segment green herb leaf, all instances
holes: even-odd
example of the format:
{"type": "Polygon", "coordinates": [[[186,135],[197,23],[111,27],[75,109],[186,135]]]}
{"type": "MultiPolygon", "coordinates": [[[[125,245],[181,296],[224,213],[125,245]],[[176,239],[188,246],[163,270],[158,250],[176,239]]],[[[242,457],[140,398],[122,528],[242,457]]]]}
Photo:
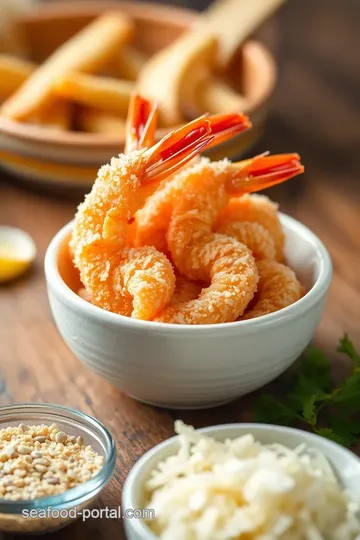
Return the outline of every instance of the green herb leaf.
{"type": "Polygon", "coordinates": [[[358,436],[360,433],[360,426],[358,421],[350,418],[346,418],[343,416],[338,416],[333,413],[328,417],[328,423],[338,439],[341,439],[341,444],[348,447],[355,445],[357,441],[358,436]]]}
{"type": "Polygon", "coordinates": [[[352,374],[336,387],[331,380],[331,367],[328,358],[321,352],[314,348],[309,348],[298,367],[294,382],[281,400],[269,395],[262,396],[255,407],[255,417],[257,421],[285,425],[292,425],[300,420],[312,428],[315,433],[346,446],[353,446],[360,435],[360,423],[356,417],[360,410],[360,356],[347,335],[341,339],[338,349],[351,359],[353,368],[352,374]]]}
{"type": "Polygon", "coordinates": [[[341,339],[337,349],[339,353],[340,352],[346,354],[351,360],[355,368],[360,368],[360,355],[357,353],[353,344],[349,338],[347,334],[344,334],[343,338],[341,339]]]}
{"type": "Polygon", "coordinates": [[[316,423],[317,415],[316,408],[317,394],[313,394],[313,395],[304,400],[302,413],[304,418],[309,424],[313,425],[316,423]]]}
{"type": "Polygon", "coordinates": [[[309,381],[320,390],[326,393],[330,392],[332,388],[331,373],[331,366],[329,361],[325,354],[313,347],[309,347],[305,353],[305,357],[300,369],[300,373],[309,381]]]}
{"type": "Polygon", "coordinates": [[[297,418],[296,412],[286,406],[271,395],[262,395],[256,405],[254,412],[255,421],[262,423],[268,423],[277,424],[281,425],[288,426],[297,418]]]}
{"type": "Polygon", "coordinates": [[[304,404],[316,394],[316,399],[314,403],[329,399],[332,388],[332,383],[330,373],[330,363],[324,354],[314,348],[309,348],[305,355],[303,360],[299,367],[299,370],[295,380],[294,387],[289,396],[290,401],[293,407],[299,412],[303,412],[304,404]]]}
{"type": "Polygon", "coordinates": [[[340,386],[332,398],[332,402],[338,404],[353,400],[357,398],[359,399],[359,406],[360,404],[360,372],[356,372],[346,379],[340,386]]]}
{"type": "Polygon", "coordinates": [[[294,397],[297,396],[301,400],[313,395],[313,394],[317,394],[319,400],[325,399],[329,394],[324,393],[320,386],[317,383],[317,382],[302,373],[300,373],[295,381],[295,385],[293,393],[294,397]]]}
{"type": "Polygon", "coordinates": [[[330,428],[315,428],[314,431],[316,434],[333,441],[346,446],[346,444],[344,444],[344,441],[341,436],[337,434],[330,428]]]}

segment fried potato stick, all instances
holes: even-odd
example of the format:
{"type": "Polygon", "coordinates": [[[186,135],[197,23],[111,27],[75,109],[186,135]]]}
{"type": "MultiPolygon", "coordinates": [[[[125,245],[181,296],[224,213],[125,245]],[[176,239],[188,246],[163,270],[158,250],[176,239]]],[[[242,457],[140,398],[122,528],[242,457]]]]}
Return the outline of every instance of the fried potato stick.
{"type": "Polygon", "coordinates": [[[0,100],[6,99],[18,89],[26,80],[34,70],[36,66],[30,62],[5,54],[0,54],[0,100]]]}
{"type": "MultiPolygon", "coordinates": [[[[36,65],[28,61],[9,55],[0,55],[0,99],[6,99],[20,87],[36,68],[36,65]]],[[[28,122],[34,124],[39,124],[49,128],[64,131],[71,129],[71,105],[60,99],[52,102],[40,112],[29,117],[28,122]]]]}
{"type": "Polygon", "coordinates": [[[59,99],[58,100],[52,101],[49,106],[40,111],[39,113],[29,118],[28,123],[37,124],[45,128],[58,131],[67,131],[72,129],[72,109],[71,104],[63,100],[59,99]]]}
{"type": "Polygon", "coordinates": [[[210,70],[214,59],[217,46],[217,40],[209,34],[201,31],[189,31],[169,46],[153,56],[145,65],[140,74],[137,86],[138,93],[150,100],[155,100],[159,105],[161,123],[165,126],[173,126],[183,121],[183,111],[188,103],[193,103],[193,95],[199,80],[208,69],[210,70]]]}
{"type": "Polygon", "coordinates": [[[212,78],[201,81],[196,90],[195,97],[195,105],[197,109],[196,113],[197,115],[199,110],[206,111],[211,114],[224,113],[238,113],[246,111],[247,107],[247,103],[245,97],[241,95],[230,87],[227,83],[216,78],[212,78]]]}
{"type": "Polygon", "coordinates": [[[18,120],[22,120],[37,112],[47,105],[51,100],[54,83],[62,76],[74,71],[90,73],[95,72],[115,55],[118,50],[130,37],[133,28],[129,19],[120,13],[116,12],[107,14],[95,20],[57,50],[40,66],[34,72],[12,97],[4,103],[0,111],[6,117],[18,120]]]}
{"type": "Polygon", "coordinates": [[[80,130],[89,133],[95,133],[110,136],[114,136],[125,137],[126,129],[126,120],[125,120],[119,116],[111,114],[102,110],[87,107],[83,107],[78,111],[77,118],[77,123],[80,130]]]}
{"type": "Polygon", "coordinates": [[[131,81],[119,80],[113,78],[101,77],[73,73],[59,79],[54,86],[54,93],[59,97],[67,99],[76,103],[109,111],[126,117],[131,95],[134,89],[134,85],[131,81]]]}
{"type": "Polygon", "coordinates": [[[141,71],[145,64],[147,60],[146,55],[131,45],[126,45],[120,52],[116,59],[115,73],[119,77],[131,81],[136,81],[139,76],[141,71]]]}

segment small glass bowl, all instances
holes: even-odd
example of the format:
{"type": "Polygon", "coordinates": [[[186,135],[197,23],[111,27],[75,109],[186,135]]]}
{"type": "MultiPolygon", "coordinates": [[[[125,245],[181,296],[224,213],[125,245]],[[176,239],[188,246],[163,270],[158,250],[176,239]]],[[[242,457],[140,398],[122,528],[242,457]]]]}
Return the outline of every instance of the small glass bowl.
{"type": "Polygon", "coordinates": [[[83,510],[91,505],[109,481],[115,468],[116,450],[113,438],[107,429],[93,417],[76,410],[52,404],[42,404],[26,403],[15,405],[0,407],[0,429],[10,426],[17,426],[21,423],[32,425],[50,425],[54,423],[63,431],[70,435],[82,436],[86,445],[91,445],[93,449],[104,457],[104,464],[101,470],[89,480],[60,494],[31,500],[12,501],[0,499],[0,531],[16,533],[43,533],[64,527],[78,518],[83,510]]]}

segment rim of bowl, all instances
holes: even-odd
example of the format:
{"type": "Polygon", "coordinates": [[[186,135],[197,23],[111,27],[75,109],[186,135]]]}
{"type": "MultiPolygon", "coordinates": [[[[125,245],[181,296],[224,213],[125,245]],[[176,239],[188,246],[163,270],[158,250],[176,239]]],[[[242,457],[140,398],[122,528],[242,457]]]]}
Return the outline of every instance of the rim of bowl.
{"type": "Polygon", "coordinates": [[[319,274],[311,289],[298,301],[276,312],[261,316],[255,319],[216,324],[186,325],[139,320],[107,311],[88,302],[80,297],[68,287],[59,274],[57,260],[59,247],[71,230],[73,221],[68,223],[54,236],[47,249],[44,262],[46,279],[49,288],[58,290],[56,294],[62,294],[67,303],[74,306],[83,313],[85,318],[91,316],[102,321],[123,326],[130,330],[156,331],[160,333],[185,333],[198,332],[209,333],[215,330],[241,331],[241,329],[253,329],[260,330],[263,326],[278,323],[287,317],[295,318],[311,309],[327,291],[330,285],[332,277],[332,264],[330,256],[324,245],[316,235],[302,223],[287,215],[279,212],[280,218],[284,225],[288,224],[294,229],[300,231],[301,236],[315,247],[320,262],[319,267],[319,274]]]}
{"type": "MultiPolygon", "coordinates": [[[[234,431],[242,431],[233,437],[241,436],[246,433],[253,433],[256,439],[256,431],[261,430],[270,433],[274,433],[274,440],[277,433],[288,434],[288,435],[302,438],[304,443],[311,447],[311,440],[314,448],[325,448],[324,454],[327,458],[326,449],[332,450],[338,453],[342,453],[347,459],[357,463],[360,469],[360,458],[355,454],[349,450],[332,441],[315,434],[300,429],[283,426],[279,426],[272,424],[250,423],[228,423],[196,429],[196,432],[209,436],[216,435],[217,432],[229,429],[234,431]]],[[[178,441],[179,435],[175,435],[153,447],[147,452],[133,465],[128,474],[125,481],[122,492],[122,506],[126,509],[137,508],[137,502],[134,497],[133,488],[134,481],[141,477],[143,466],[163,450],[178,441]]],[[[157,537],[150,529],[142,519],[128,519],[129,527],[143,540],[156,540],[157,537]]],[[[335,463],[332,462],[336,474],[338,472],[335,463]]]]}
{"type": "Polygon", "coordinates": [[[42,411],[47,414],[53,416],[55,422],[61,418],[72,419],[78,421],[82,426],[86,426],[98,430],[102,441],[106,446],[109,451],[103,466],[97,474],[85,482],[60,494],[33,499],[26,499],[17,501],[5,500],[0,500],[0,513],[5,514],[21,514],[23,510],[30,510],[34,509],[39,510],[50,507],[55,507],[59,510],[81,504],[97,494],[102,490],[112,477],[114,471],[116,459],[116,448],[114,440],[108,429],[98,420],[92,416],[72,408],[50,403],[36,403],[26,402],[0,407],[0,421],[2,424],[4,413],[11,414],[15,417],[19,416],[19,424],[22,420],[21,415],[25,412],[32,412],[40,415],[42,411]]]}
{"type": "MultiPolygon", "coordinates": [[[[95,16],[105,10],[118,9],[122,6],[136,17],[142,14],[145,8],[153,20],[159,18],[162,14],[166,16],[166,20],[171,22],[181,17],[180,27],[188,28],[196,21],[199,15],[197,11],[177,6],[166,6],[152,2],[146,3],[135,1],[105,2],[101,7],[99,2],[83,1],[73,3],[56,1],[48,5],[41,5],[35,13],[26,17],[33,20],[50,18],[66,13],[77,16],[82,9],[95,16]]],[[[0,133],[29,142],[40,142],[46,144],[54,144],[64,147],[70,146],[77,148],[84,147],[89,149],[95,147],[100,150],[109,148],[114,145],[120,145],[124,143],[124,137],[77,132],[58,132],[50,128],[41,127],[16,121],[0,116],[0,133]]],[[[267,70],[261,69],[267,74],[261,93],[251,102],[249,108],[244,112],[250,116],[255,112],[268,100],[274,89],[277,76],[277,70],[275,60],[269,49],[262,43],[256,40],[250,39],[243,42],[256,47],[257,54],[261,60],[263,68],[267,65],[267,70]]],[[[184,123],[166,128],[159,128],[156,133],[156,140],[159,140],[171,131],[178,129],[184,125],[184,123]]]]}

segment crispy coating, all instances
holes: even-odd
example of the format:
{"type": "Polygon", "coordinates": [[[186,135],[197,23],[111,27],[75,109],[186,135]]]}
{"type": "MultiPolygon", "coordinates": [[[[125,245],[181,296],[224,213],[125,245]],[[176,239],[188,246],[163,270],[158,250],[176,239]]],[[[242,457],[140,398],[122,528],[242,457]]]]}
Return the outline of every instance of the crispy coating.
{"type": "MultiPolygon", "coordinates": [[[[181,197],[186,183],[186,176],[184,175],[180,178],[178,173],[174,182],[173,179],[162,182],[154,193],[146,199],[144,206],[137,211],[136,216],[136,230],[134,242],[136,246],[152,245],[161,252],[168,254],[166,235],[173,209],[174,203],[178,197],[181,197]]],[[[200,157],[196,156],[182,170],[188,170],[194,165],[200,161],[200,157]]]]}
{"type": "Polygon", "coordinates": [[[260,224],[255,222],[249,222],[245,221],[243,222],[232,222],[226,223],[219,227],[217,231],[219,233],[235,237],[240,242],[246,245],[250,250],[256,260],[268,259],[273,261],[276,257],[275,244],[270,232],[260,224]]]}
{"type": "Polygon", "coordinates": [[[141,181],[144,175],[145,163],[142,151],[135,151],[126,156],[122,154],[100,169],[92,189],[78,209],[75,219],[71,244],[75,266],[79,269],[81,279],[94,304],[111,312],[147,320],[152,318],[171,300],[175,287],[175,275],[171,264],[164,254],[158,252],[154,247],[130,248],[125,245],[129,222],[137,210],[140,203],[141,181]]]}
{"type": "Polygon", "coordinates": [[[253,194],[246,194],[239,197],[231,198],[225,210],[222,211],[218,217],[216,227],[217,229],[230,222],[242,222],[240,221],[256,222],[260,224],[270,232],[275,243],[276,255],[276,259],[281,263],[284,259],[284,246],[285,236],[278,215],[278,206],[267,197],[263,195],[253,194]]]}
{"type": "Polygon", "coordinates": [[[257,295],[255,303],[249,311],[245,313],[241,320],[247,320],[278,311],[292,304],[301,298],[304,289],[297,279],[295,274],[291,269],[284,265],[275,261],[264,260],[257,263],[257,267],[259,275],[259,281],[257,295]]]}
{"type": "Polygon", "coordinates": [[[255,260],[249,249],[234,238],[212,232],[213,223],[221,210],[226,207],[229,198],[225,186],[225,181],[232,174],[231,164],[226,160],[211,163],[206,159],[202,159],[199,164],[176,175],[173,182],[178,182],[182,187],[182,196],[173,201],[173,209],[167,235],[168,247],[175,265],[180,272],[190,280],[198,280],[212,284],[203,290],[197,299],[166,308],[156,320],[181,324],[212,324],[235,321],[245,310],[257,288],[258,277],[255,260]]]}
{"type": "Polygon", "coordinates": [[[170,304],[172,305],[190,301],[196,299],[200,294],[204,286],[201,282],[191,281],[180,275],[176,275],[176,284],[175,291],[170,304]]]}
{"type": "Polygon", "coordinates": [[[152,196],[148,198],[143,207],[136,214],[136,226],[135,245],[139,246],[148,245],[152,245],[161,252],[168,253],[166,237],[166,234],[172,213],[174,201],[180,192],[180,186],[175,185],[174,180],[167,182],[163,182],[152,196]]]}

